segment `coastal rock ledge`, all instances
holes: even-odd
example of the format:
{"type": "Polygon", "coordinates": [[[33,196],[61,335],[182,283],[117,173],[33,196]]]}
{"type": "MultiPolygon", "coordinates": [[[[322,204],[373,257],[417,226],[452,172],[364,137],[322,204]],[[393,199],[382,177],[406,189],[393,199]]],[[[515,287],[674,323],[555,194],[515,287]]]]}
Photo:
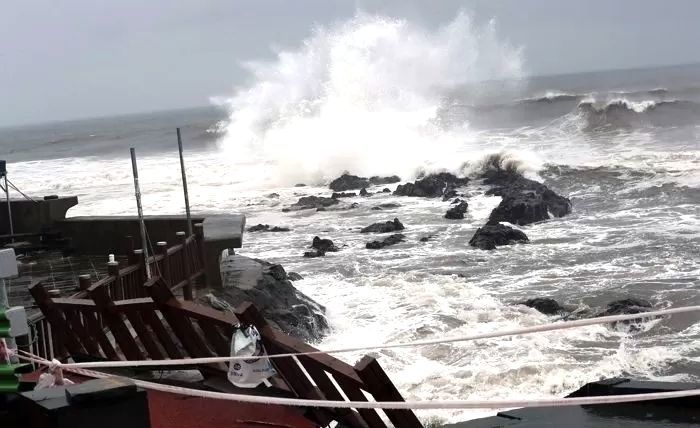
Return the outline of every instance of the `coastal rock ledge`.
{"type": "Polygon", "coordinates": [[[198,299],[202,303],[219,310],[233,309],[242,303],[248,301],[253,303],[271,325],[288,334],[307,342],[318,342],[331,331],[325,315],[325,308],[295,288],[284,268],[280,265],[239,255],[224,257],[221,264],[224,288],[220,290],[212,289],[209,294],[198,299]]]}

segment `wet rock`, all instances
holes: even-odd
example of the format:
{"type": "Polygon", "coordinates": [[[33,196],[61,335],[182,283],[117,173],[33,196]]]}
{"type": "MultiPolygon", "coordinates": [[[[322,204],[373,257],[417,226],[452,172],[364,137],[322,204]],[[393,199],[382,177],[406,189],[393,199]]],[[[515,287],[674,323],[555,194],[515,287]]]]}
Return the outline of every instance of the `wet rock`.
{"type": "Polygon", "coordinates": [[[296,281],[305,279],[303,277],[303,276],[298,273],[294,272],[289,272],[288,271],[287,276],[290,281],[296,281]]]}
{"type": "Polygon", "coordinates": [[[283,227],[273,226],[267,225],[269,224],[258,224],[247,229],[248,232],[289,232],[291,229],[283,227]]]}
{"type": "Polygon", "coordinates": [[[275,199],[280,197],[280,195],[276,193],[271,193],[265,196],[268,198],[275,199]]]}
{"type": "Polygon", "coordinates": [[[380,249],[389,246],[397,244],[404,241],[406,237],[402,234],[393,234],[381,241],[372,241],[367,243],[366,246],[367,249],[380,249]]]}
{"type": "Polygon", "coordinates": [[[199,298],[199,302],[221,310],[238,307],[242,302],[251,302],[274,327],[284,332],[307,342],[317,342],[330,331],[325,315],[325,308],[295,288],[282,266],[260,260],[237,255],[224,257],[221,264],[224,283],[223,289],[212,289],[209,295],[199,298]]]}
{"type": "Polygon", "coordinates": [[[533,308],[542,313],[546,315],[556,315],[568,312],[567,309],[560,305],[556,300],[549,298],[532,298],[520,303],[521,304],[533,308]]]}
{"type": "Polygon", "coordinates": [[[315,236],[312,241],[311,248],[324,252],[337,252],[338,248],[334,244],[332,240],[319,238],[318,236],[315,236]]]}
{"type": "Polygon", "coordinates": [[[362,188],[359,193],[359,195],[365,197],[369,196],[369,194],[366,188],[362,188]]]}
{"type": "Polygon", "coordinates": [[[392,221],[390,221],[375,223],[360,230],[361,233],[385,233],[403,230],[405,229],[404,225],[400,222],[398,218],[396,218],[392,221]]]}
{"type": "Polygon", "coordinates": [[[496,246],[507,245],[515,243],[524,243],[529,242],[528,238],[522,231],[500,224],[488,224],[478,229],[470,240],[468,244],[483,250],[491,250],[496,248],[496,246]]]}
{"type": "Polygon", "coordinates": [[[452,204],[457,204],[461,202],[463,202],[463,200],[459,198],[455,198],[451,203],[452,204]]]}
{"type": "Polygon", "coordinates": [[[641,313],[650,311],[654,306],[649,301],[632,298],[628,298],[626,299],[617,300],[608,304],[607,307],[599,316],[606,316],[641,313]]]}
{"type": "Polygon", "coordinates": [[[333,192],[331,198],[335,199],[344,198],[353,197],[357,196],[357,194],[353,192],[333,192]]]}
{"type": "Polygon", "coordinates": [[[382,188],[382,193],[391,193],[391,190],[388,188],[384,188],[383,190],[382,188]]]}
{"type": "Polygon", "coordinates": [[[328,207],[339,203],[337,199],[324,197],[312,196],[303,196],[298,201],[288,208],[283,209],[283,211],[303,210],[308,209],[316,209],[328,207]]]}
{"type": "Polygon", "coordinates": [[[462,201],[457,205],[447,210],[447,211],[444,217],[447,219],[454,219],[452,220],[464,219],[464,214],[466,213],[468,206],[467,202],[462,201]]]}
{"type": "Polygon", "coordinates": [[[393,195],[401,196],[424,197],[440,197],[444,195],[446,190],[451,193],[457,187],[462,186],[467,184],[469,180],[466,178],[459,178],[452,174],[448,173],[430,174],[429,175],[412,183],[407,183],[403,185],[399,185],[393,195]]]}
{"type": "Polygon", "coordinates": [[[359,189],[368,187],[370,183],[368,179],[364,177],[361,177],[345,173],[331,182],[329,186],[332,190],[336,192],[340,192],[348,190],[359,189]]]}
{"type": "Polygon", "coordinates": [[[303,253],[303,257],[308,258],[313,258],[322,257],[326,255],[325,251],[315,250],[311,251],[307,251],[303,253]]]}
{"type": "Polygon", "coordinates": [[[397,183],[401,181],[400,177],[393,175],[394,176],[383,177],[375,176],[369,177],[369,181],[371,185],[383,185],[397,183]]]}
{"type": "Polygon", "coordinates": [[[434,235],[428,235],[420,238],[419,241],[422,242],[427,242],[432,240],[436,235],[432,234],[434,235]]]}
{"type": "Polygon", "coordinates": [[[372,207],[371,210],[382,210],[382,208],[378,206],[374,206],[376,207],[372,207]]]}
{"type": "Polygon", "coordinates": [[[572,206],[569,199],[559,195],[541,183],[524,177],[516,171],[510,170],[497,169],[488,171],[483,174],[485,184],[494,185],[486,194],[500,196],[504,199],[492,212],[489,218],[489,223],[507,222],[519,225],[525,225],[549,219],[551,214],[556,217],[563,217],[571,212],[572,206]]]}
{"type": "Polygon", "coordinates": [[[295,183],[294,187],[306,187],[306,184],[300,183],[296,184],[295,183]]]}

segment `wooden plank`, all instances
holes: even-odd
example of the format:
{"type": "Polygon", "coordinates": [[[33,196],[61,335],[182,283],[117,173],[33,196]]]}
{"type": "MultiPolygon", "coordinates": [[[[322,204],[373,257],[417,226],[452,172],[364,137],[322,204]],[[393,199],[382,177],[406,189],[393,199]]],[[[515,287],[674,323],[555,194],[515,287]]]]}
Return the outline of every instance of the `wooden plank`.
{"type": "Polygon", "coordinates": [[[121,318],[121,314],[115,309],[113,301],[110,299],[104,286],[97,286],[93,285],[88,291],[96,305],[102,317],[103,321],[111,331],[122,352],[128,360],[144,360],[145,356],[132,336],[128,328],[121,318]]]}
{"type": "Polygon", "coordinates": [[[83,347],[74,336],[70,333],[66,327],[66,322],[59,308],[55,305],[45,289],[41,280],[29,285],[30,293],[46,318],[53,327],[52,330],[53,335],[55,356],[63,357],[62,351],[64,345],[70,354],[79,354],[84,352],[83,347]]]}
{"type": "Polygon", "coordinates": [[[143,320],[149,325],[156,335],[160,343],[172,359],[181,359],[185,357],[178,348],[175,342],[164,326],[162,322],[155,311],[156,310],[145,310],[141,312],[143,320]]]}
{"type": "MultiPolygon", "coordinates": [[[[336,378],[336,381],[350,401],[366,402],[369,401],[361,390],[359,389],[352,383],[336,378]]],[[[386,425],[375,409],[358,409],[358,411],[370,428],[386,428],[386,425]]]]}
{"type": "Polygon", "coordinates": [[[191,356],[200,357],[207,357],[214,356],[202,339],[197,333],[190,320],[185,313],[179,310],[179,303],[162,279],[158,279],[145,285],[147,290],[180,341],[185,347],[191,356]]]}
{"type": "Polygon", "coordinates": [[[223,338],[216,327],[215,323],[205,319],[200,319],[198,322],[200,328],[204,334],[211,346],[219,356],[226,356],[230,355],[230,341],[223,338]]]}
{"type": "MultiPolygon", "coordinates": [[[[325,371],[312,360],[301,357],[297,358],[302,364],[306,371],[323,394],[328,400],[339,401],[346,401],[337,388],[329,378],[325,371]]],[[[340,416],[341,420],[353,428],[374,428],[364,422],[358,413],[351,409],[338,408],[334,411],[340,416]]]]}
{"type": "MultiPolygon", "coordinates": [[[[355,367],[360,377],[365,383],[367,387],[366,391],[370,393],[376,401],[404,401],[403,397],[374,357],[365,356],[355,367]]],[[[392,423],[397,427],[416,428],[423,428],[422,424],[411,410],[392,410],[386,409],[384,412],[392,423]]]]}
{"type": "Polygon", "coordinates": [[[177,300],[177,301],[171,303],[188,316],[200,320],[209,320],[223,326],[234,326],[239,324],[239,319],[235,316],[233,314],[220,311],[207,306],[188,301],[177,300]]]}
{"type": "Polygon", "coordinates": [[[141,317],[139,311],[133,310],[126,310],[124,312],[132,326],[136,332],[141,342],[151,359],[158,360],[166,359],[165,357],[153,339],[151,332],[149,331],[141,317]]]}
{"type": "Polygon", "coordinates": [[[101,355],[96,339],[89,334],[87,329],[83,326],[80,312],[76,310],[63,307],[62,309],[68,324],[68,327],[70,331],[74,332],[79,339],[86,350],[88,355],[100,357],[101,355]]]}
{"type": "Polygon", "coordinates": [[[100,327],[99,322],[96,318],[95,314],[91,313],[83,313],[83,318],[87,328],[91,335],[96,338],[106,358],[112,360],[118,360],[120,359],[110,340],[106,335],[103,329],[100,327]]]}

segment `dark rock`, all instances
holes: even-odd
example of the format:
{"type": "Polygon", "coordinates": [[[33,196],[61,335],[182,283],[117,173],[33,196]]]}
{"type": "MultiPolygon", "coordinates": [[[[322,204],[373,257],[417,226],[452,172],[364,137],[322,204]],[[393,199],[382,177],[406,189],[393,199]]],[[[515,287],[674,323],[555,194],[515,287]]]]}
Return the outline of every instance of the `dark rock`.
{"type": "Polygon", "coordinates": [[[294,187],[306,187],[306,184],[300,183],[296,184],[295,183],[294,187]]]}
{"type": "Polygon", "coordinates": [[[273,226],[273,227],[267,224],[258,224],[247,229],[248,232],[289,232],[291,229],[283,227],[273,226]]]}
{"type": "Polygon", "coordinates": [[[445,189],[443,193],[443,201],[447,201],[454,197],[458,196],[458,194],[456,190],[452,185],[448,185],[445,189]]]}
{"type": "Polygon", "coordinates": [[[317,250],[313,250],[315,251],[308,251],[303,253],[303,257],[310,258],[322,257],[325,256],[325,251],[317,250]]]}
{"type": "Polygon", "coordinates": [[[333,192],[331,198],[336,199],[342,198],[353,197],[357,196],[357,194],[353,192],[333,192]]]}
{"type": "Polygon", "coordinates": [[[361,233],[385,233],[403,230],[405,229],[404,225],[396,217],[393,221],[389,221],[385,222],[375,223],[362,229],[361,228],[361,233]]]}
{"type": "Polygon", "coordinates": [[[429,235],[427,236],[422,237],[418,240],[421,242],[427,242],[433,239],[436,235],[429,235]]]}
{"type": "Polygon", "coordinates": [[[403,185],[399,185],[393,195],[401,196],[424,197],[439,197],[444,195],[446,189],[450,192],[454,191],[454,188],[468,184],[468,178],[459,178],[452,174],[448,173],[440,173],[438,174],[432,174],[425,177],[412,183],[407,183],[403,185]]]}
{"type": "Polygon", "coordinates": [[[231,310],[246,301],[251,302],[274,327],[284,332],[307,342],[317,342],[331,330],[324,315],[325,308],[296,289],[291,282],[283,267],[261,260],[248,258],[240,255],[232,255],[222,259],[221,265],[224,284],[223,289],[212,289],[209,294],[198,299],[202,303],[220,310],[231,310]]]}
{"type": "Polygon", "coordinates": [[[455,198],[451,203],[452,204],[457,204],[461,202],[463,202],[463,200],[459,198],[455,198]]]}
{"type": "Polygon", "coordinates": [[[393,209],[401,207],[401,205],[400,204],[392,203],[385,203],[378,205],[379,208],[386,209],[393,209]]]}
{"type": "Polygon", "coordinates": [[[507,222],[519,225],[525,225],[549,219],[550,213],[556,217],[563,217],[571,212],[572,206],[570,200],[557,194],[541,183],[526,178],[514,170],[494,169],[483,174],[484,183],[495,186],[485,193],[503,197],[502,201],[492,212],[489,218],[489,223],[507,222]]]}
{"type": "Polygon", "coordinates": [[[322,239],[317,236],[315,236],[312,241],[311,247],[323,253],[328,252],[337,252],[338,248],[334,244],[332,240],[328,239],[322,239]]]}
{"type": "Polygon", "coordinates": [[[382,188],[382,193],[391,193],[391,190],[388,188],[384,188],[383,190],[382,188]]]}
{"type": "Polygon", "coordinates": [[[461,202],[457,205],[452,207],[453,208],[448,209],[444,217],[447,219],[464,219],[464,214],[466,213],[468,206],[467,202],[461,202]]]}
{"type": "Polygon", "coordinates": [[[565,308],[560,305],[556,300],[549,298],[532,298],[520,303],[520,304],[533,308],[542,313],[546,315],[555,315],[564,313],[568,312],[565,308]]]}
{"type": "Polygon", "coordinates": [[[367,243],[366,246],[367,249],[380,249],[389,246],[397,244],[404,241],[405,237],[403,234],[393,234],[386,238],[382,241],[372,241],[367,243]]]}
{"type": "Polygon", "coordinates": [[[299,200],[286,210],[288,211],[293,210],[318,209],[328,207],[339,203],[337,199],[323,197],[313,196],[303,196],[299,200]]]}
{"type": "Polygon", "coordinates": [[[382,210],[382,208],[378,206],[374,206],[376,207],[372,207],[371,210],[382,210]]]}
{"type": "Polygon", "coordinates": [[[631,298],[614,301],[608,304],[606,309],[599,316],[605,316],[629,314],[636,314],[650,311],[654,305],[645,300],[631,298]]]}
{"type": "Polygon", "coordinates": [[[500,224],[488,224],[478,229],[470,240],[469,245],[485,250],[491,250],[496,248],[496,246],[506,245],[518,242],[524,243],[529,242],[528,238],[522,231],[500,224]]]}
{"type": "Polygon", "coordinates": [[[369,181],[371,185],[383,185],[396,183],[401,181],[400,177],[399,177],[395,175],[393,176],[385,177],[373,176],[369,178],[369,181]]]}
{"type": "Polygon", "coordinates": [[[289,272],[288,271],[287,276],[290,281],[296,281],[305,279],[303,277],[303,276],[298,273],[294,272],[289,272]]]}
{"type": "Polygon", "coordinates": [[[279,198],[280,196],[279,194],[275,193],[271,193],[265,196],[268,198],[279,198]]]}
{"type": "Polygon", "coordinates": [[[368,179],[364,177],[360,177],[352,175],[346,173],[332,181],[329,186],[333,191],[338,192],[355,189],[359,189],[369,187],[370,183],[368,179]]]}
{"type": "Polygon", "coordinates": [[[355,203],[350,204],[347,209],[354,209],[359,207],[359,204],[355,202],[355,203]]]}
{"type": "Polygon", "coordinates": [[[366,189],[367,188],[362,188],[359,193],[359,195],[364,197],[369,196],[369,194],[366,189]]]}

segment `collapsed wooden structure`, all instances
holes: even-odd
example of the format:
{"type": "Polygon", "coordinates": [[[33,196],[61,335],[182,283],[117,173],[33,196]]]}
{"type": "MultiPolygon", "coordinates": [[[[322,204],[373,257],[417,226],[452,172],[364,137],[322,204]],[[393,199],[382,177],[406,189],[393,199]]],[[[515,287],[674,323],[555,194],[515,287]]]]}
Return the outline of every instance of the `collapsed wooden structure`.
{"type": "MultiPolygon", "coordinates": [[[[161,242],[155,255],[145,261],[139,250],[130,250],[125,268],[120,268],[115,261],[108,266],[109,276],[93,283],[87,278],[80,278],[80,290],[68,298],[52,297],[41,279],[30,286],[30,292],[42,312],[31,319],[33,334],[28,348],[32,353],[48,359],[72,360],[155,360],[223,356],[230,355],[230,339],[238,326],[254,325],[260,332],[268,354],[300,353],[317,351],[313,347],[270,326],[254,306],[243,301],[233,313],[220,312],[192,301],[196,284],[204,281],[204,258],[201,248],[201,237],[177,232],[179,244],[169,247],[161,242]],[[146,279],[146,263],[156,275],[146,279]]],[[[271,359],[279,375],[271,379],[273,388],[267,388],[268,393],[310,399],[350,401],[403,401],[403,398],[375,358],[366,356],[353,366],[326,354],[316,354],[271,359]]],[[[386,428],[387,424],[377,411],[372,409],[336,409],[308,408],[304,414],[323,427],[335,420],[353,428],[386,428]]],[[[411,410],[384,410],[386,417],[395,427],[416,428],[423,426],[411,410]]],[[[227,369],[225,363],[197,367],[205,377],[225,378],[227,369]]]]}

